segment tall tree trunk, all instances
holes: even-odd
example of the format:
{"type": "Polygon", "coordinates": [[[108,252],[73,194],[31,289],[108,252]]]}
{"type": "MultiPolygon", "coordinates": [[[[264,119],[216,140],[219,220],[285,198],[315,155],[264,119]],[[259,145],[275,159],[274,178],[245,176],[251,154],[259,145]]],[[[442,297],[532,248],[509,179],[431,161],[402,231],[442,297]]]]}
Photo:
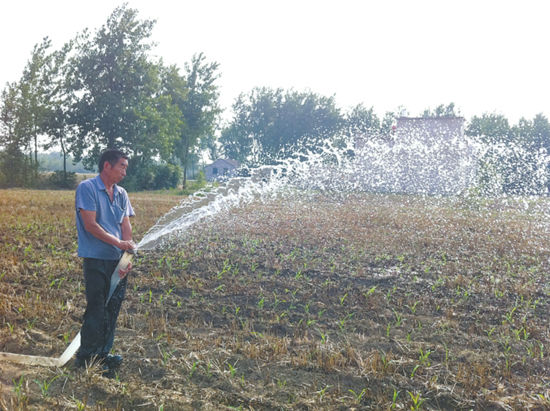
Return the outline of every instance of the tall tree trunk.
{"type": "Polygon", "coordinates": [[[186,138],[184,147],[183,160],[183,179],[182,188],[184,189],[186,188],[187,176],[187,166],[189,154],[189,140],[190,139],[186,138]]]}
{"type": "Polygon", "coordinates": [[[34,168],[34,183],[36,183],[38,179],[38,161],[37,154],[38,150],[37,143],[37,134],[35,130],[34,137],[34,155],[35,159],[34,168]]]}
{"type": "Polygon", "coordinates": [[[67,184],[67,178],[66,163],[66,159],[67,155],[65,147],[63,141],[63,139],[60,139],[60,145],[62,150],[63,156],[63,176],[64,184],[67,184]]]}

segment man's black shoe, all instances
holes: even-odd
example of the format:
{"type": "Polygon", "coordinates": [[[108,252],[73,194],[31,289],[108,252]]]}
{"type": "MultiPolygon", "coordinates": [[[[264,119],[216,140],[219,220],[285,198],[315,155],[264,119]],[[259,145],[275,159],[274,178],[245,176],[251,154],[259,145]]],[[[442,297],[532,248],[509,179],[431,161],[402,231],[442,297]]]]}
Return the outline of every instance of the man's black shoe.
{"type": "Polygon", "coordinates": [[[109,354],[105,357],[104,361],[110,369],[114,369],[118,368],[121,364],[123,360],[123,357],[119,355],[113,355],[109,354]]]}

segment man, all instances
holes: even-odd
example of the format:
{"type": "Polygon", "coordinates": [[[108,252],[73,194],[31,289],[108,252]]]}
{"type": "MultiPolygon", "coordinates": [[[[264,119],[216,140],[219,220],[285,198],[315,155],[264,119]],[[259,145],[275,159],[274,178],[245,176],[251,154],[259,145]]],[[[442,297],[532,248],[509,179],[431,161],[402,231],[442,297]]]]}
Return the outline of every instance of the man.
{"type": "Polygon", "coordinates": [[[106,306],[106,302],[110,288],[111,276],[124,250],[135,249],[135,244],[132,240],[132,229],[129,217],[135,216],[126,191],[117,185],[125,176],[128,165],[128,157],[119,150],[110,149],[103,152],[99,160],[99,176],[81,182],[77,188],[75,202],[78,239],[78,255],[83,258],[83,267],[87,305],[81,330],[81,345],[77,354],[75,366],[84,367],[97,360],[101,363],[104,371],[111,374],[122,362],[122,356],[109,354],[113,345],[116,322],[125,293],[127,280],[126,276],[131,268],[131,263],[126,270],[120,270],[119,274],[121,281],[106,306]]]}

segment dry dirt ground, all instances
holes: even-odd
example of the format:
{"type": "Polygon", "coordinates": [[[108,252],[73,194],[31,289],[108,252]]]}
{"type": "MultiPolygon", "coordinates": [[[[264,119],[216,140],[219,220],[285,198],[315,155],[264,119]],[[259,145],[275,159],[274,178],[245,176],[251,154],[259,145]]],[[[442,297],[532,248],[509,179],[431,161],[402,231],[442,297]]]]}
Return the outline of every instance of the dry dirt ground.
{"type": "MultiPolygon", "coordinates": [[[[312,195],[301,199],[289,198],[254,203],[196,224],[193,228],[170,239],[157,250],[145,252],[136,258],[120,320],[114,348],[126,358],[115,379],[104,378],[97,369],[75,370],[71,364],[62,369],[0,363],[0,407],[7,409],[106,409],[123,410],[242,409],[550,409],[550,305],[548,219],[536,209],[494,201],[437,199],[382,195],[352,195],[340,198],[312,195]]],[[[78,331],[84,307],[80,264],[75,254],[71,193],[4,191],[0,193],[0,261],[0,351],[58,356],[78,331]]],[[[140,193],[131,198],[140,217],[135,222],[136,238],[179,199],[171,197],[152,198],[140,193]]]]}

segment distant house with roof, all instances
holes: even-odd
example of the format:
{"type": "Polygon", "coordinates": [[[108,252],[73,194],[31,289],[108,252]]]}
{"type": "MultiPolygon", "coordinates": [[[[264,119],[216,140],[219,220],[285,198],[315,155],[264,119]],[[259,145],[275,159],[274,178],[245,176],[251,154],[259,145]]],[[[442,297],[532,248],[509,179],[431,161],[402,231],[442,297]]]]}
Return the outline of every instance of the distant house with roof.
{"type": "Polygon", "coordinates": [[[236,160],[219,158],[209,165],[205,166],[204,170],[207,181],[214,181],[235,176],[236,174],[236,170],[240,167],[240,163],[236,160]]]}
{"type": "Polygon", "coordinates": [[[473,150],[464,136],[464,117],[398,117],[390,140],[380,144],[368,144],[371,137],[367,136],[359,137],[356,142],[358,169],[365,188],[380,191],[408,193],[455,194],[469,187],[477,172],[477,164],[473,150]]]}

